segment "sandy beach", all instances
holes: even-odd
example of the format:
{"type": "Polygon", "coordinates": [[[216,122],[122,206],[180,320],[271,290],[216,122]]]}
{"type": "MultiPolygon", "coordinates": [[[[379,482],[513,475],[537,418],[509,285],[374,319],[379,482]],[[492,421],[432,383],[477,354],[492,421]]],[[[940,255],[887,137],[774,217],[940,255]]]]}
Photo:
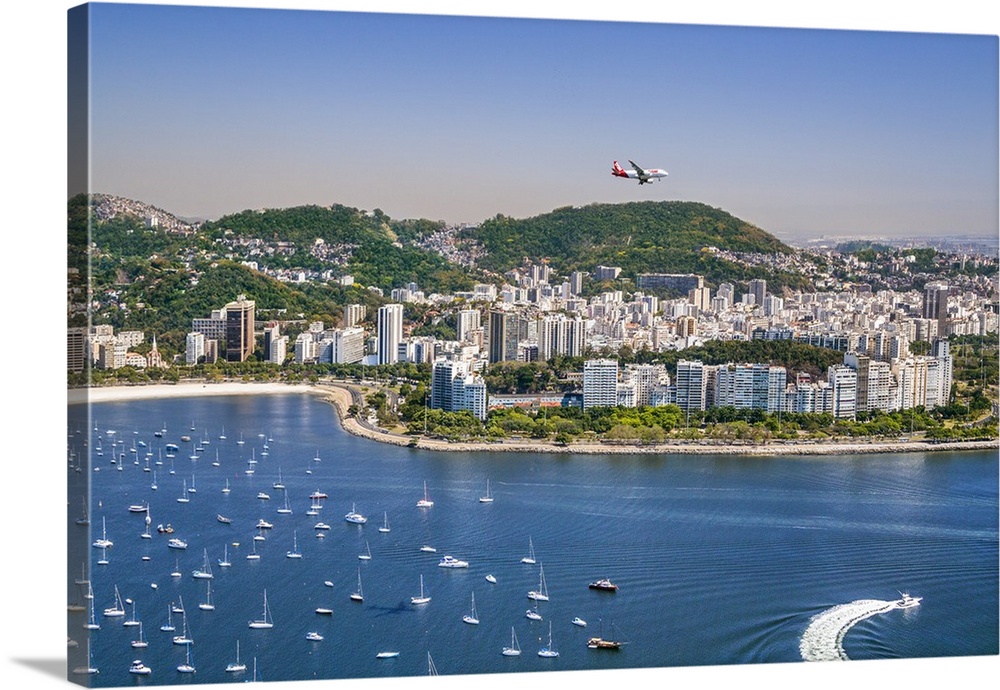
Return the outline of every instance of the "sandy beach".
{"type": "Polygon", "coordinates": [[[69,390],[68,400],[69,404],[113,402],[147,399],[201,396],[258,395],[299,393],[322,396],[334,406],[343,429],[353,435],[379,442],[428,450],[458,452],[483,451],[498,452],[568,453],[591,454],[697,454],[770,456],[787,455],[843,455],[1000,449],[1000,439],[943,443],[933,443],[921,441],[870,441],[769,443],[757,445],[718,445],[705,442],[679,442],[645,445],[627,445],[606,443],[573,443],[564,446],[549,442],[522,440],[506,440],[499,442],[456,442],[397,434],[368,428],[346,412],[353,400],[347,386],[327,383],[316,384],[251,383],[235,382],[211,383],[191,382],[187,383],[106,387],[69,390]]]}

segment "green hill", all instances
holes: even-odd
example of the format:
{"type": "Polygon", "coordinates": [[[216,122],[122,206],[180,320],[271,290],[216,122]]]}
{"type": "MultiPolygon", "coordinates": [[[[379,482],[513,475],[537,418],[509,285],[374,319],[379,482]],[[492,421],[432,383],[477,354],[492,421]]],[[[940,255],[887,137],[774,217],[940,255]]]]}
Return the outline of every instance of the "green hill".
{"type": "Polygon", "coordinates": [[[580,207],[565,207],[525,220],[499,215],[468,231],[465,237],[481,244],[487,254],[478,264],[483,268],[501,273],[522,264],[526,257],[534,260],[547,259],[553,268],[563,275],[576,270],[591,272],[598,265],[621,266],[624,276],[632,278],[639,272],[700,273],[711,282],[746,280],[755,277],[769,277],[779,283],[792,284],[794,280],[751,270],[716,257],[704,249],[711,247],[729,251],[790,254],[793,250],[765,231],[722,210],[694,202],[636,202],[621,204],[596,204],[580,207]]]}

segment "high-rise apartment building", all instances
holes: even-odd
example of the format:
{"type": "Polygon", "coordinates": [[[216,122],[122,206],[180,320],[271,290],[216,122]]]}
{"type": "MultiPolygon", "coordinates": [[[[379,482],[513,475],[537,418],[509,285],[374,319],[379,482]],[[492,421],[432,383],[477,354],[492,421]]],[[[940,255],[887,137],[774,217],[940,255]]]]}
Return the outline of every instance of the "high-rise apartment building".
{"type": "Polygon", "coordinates": [[[676,398],[676,404],[685,412],[705,409],[706,385],[707,374],[705,365],[701,361],[695,360],[680,360],[677,364],[675,380],[676,398]]]}
{"type": "Polygon", "coordinates": [[[351,328],[357,326],[365,319],[367,311],[365,305],[359,304],[349,304],[344,306],[343,315],[343,328],[351,328]]]}
{"type": "Polygon", "coordinates": [[[377,364],[391,364],[398,361],[398,346],[403,337],[403,304],[393,303],[384,305],[379,308],[377,322],[377,364]]]}
{"type": "Polygon", "coordinates": [[[481,376],[470,372],[468,363],[463,361],[437,360],[433,363],[432,373],[430,405],[431,409],[440,409],[451,412],[466,410],[481,420],[486,419],[487,409],[487,396],[485,382],[481,376]]]}
{"type": "Polygon", "coordinates": [[[583,375],[583,406],[585,410],[594,407],[615,407],[618,403],[618,360],[607,359],[585,360],[583,375]]]}

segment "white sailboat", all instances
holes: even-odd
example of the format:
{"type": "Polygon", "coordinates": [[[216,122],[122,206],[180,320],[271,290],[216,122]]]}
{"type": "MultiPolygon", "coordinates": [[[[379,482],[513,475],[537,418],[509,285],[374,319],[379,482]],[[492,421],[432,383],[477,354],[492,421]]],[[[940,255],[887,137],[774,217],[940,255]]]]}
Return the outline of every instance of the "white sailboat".
{"type": "Polygon", "coordinates": [[[186,657],[185,662],[177,666],[177,671],[183,673],[194,673],[196,669],[191,662],[191,658],[190,653],[191,647],[187,645],[186,650],[186,657]]]}
{"type": "Polygon", "coordinates": [[[473,591],[471,602],[471,610],[470,614],[463,616],[463,622],[469,624],[478,625],[480,621],[479,621],[476,610],[474,593],[473,591]]]}
{"type": "Polygon", "coordinates": [[[103,613],[104,617],[123,617],[125,614],[124,606],[118,589],[116,584],[115,589],[115,599],[113,605],[105,609],[103,613]]]}
{"type": "Polygon", "coordinates": [[[494,499],[493,498],[490,491],[489,479],[487,479],[486,488],[486,495],[479,497],[479,503],[492,503],[494,499]]]}
{"type": "Polygon", "coordinates": [[[186,482],[185,478],[182,482],[182,492],[181,496],[177,498],[177,503],[188,503],[190,500],[188,496],[188,491],[186,482]]]}
{"type": "Polygon", "coordinates": [[[160,631],[171,632],[175,631],[175,627],[173,623],[172,618],[173,613],[171,605],[168,605],[168,621],[164,624],[160,626],[160,631]]]}
{"type": "Polygon", "coordinates": [[[254,539],[251,543],[252,548],[251,553],[246,556],[246,560],[259,560],[261,555],[257,554],[255,546],[256,542],[254,539]]]}
{"type": "Polygon", "coordinates": [[[439,675],[431,656],[429,652],[427,653],[428,669],[428,675],[435,676],[439,675]]]}
{"type": "Polygon", "coordinates": [[[540,580],[538,590],[529,591],[527,597],[537,601],[549,601],[549,598],[544,577],[544,570],[543,566],[540,566],[540,580]]]}
{"type": "Polygon", "coordinates": [[[286,553],[286,557],[292,559],[302,559],[302,554],[298,552],[297,543],[297,530],[293,532],[293,549],[286,553]]]}
{"type": "Polygon", "coordinates": [[[423,604],[430,602],[431,597],[425,595],[423,581],[423,577],[421,574],[420,579],[420,592],[419,596],[411,597],[411,603],[416,605],[423,604]]]}
{"type": "Polygon", "coordinates": [[[366,539],[366,552],[358,556],[359,560],[368,561],[366,560],[371,560],[371,553],[369,544],[366,539]]]}
{"type": "Polygon", "coordinates": [[[191,645],[194,641],[190,636],[186,616],[186,612],[182,612],[182,634],[173,637],[173,644],[180,645],[191,645]]]}
{"type": "Polygon", "coordinates": [[[144,648],[148,647],[148,643],[143,634],[143,627],[140,622],[137,639],[131,642],[131,648],[144,648]]]}
{"type": "Polygon", "coordinates": [[[358,570],[358,584],[357,591],[350,595],[351,600],[361,602],[363,602],[363,594],[360,567],[358,570]]]}
{"type": "Polygon", "coordinates": [[[503,647],[502,655],[507,656],[520,656],[521,652],[515,633],[514,627],[512,625],[511,631],[512,637],[510,647],[503,647]]]}
{"type": "Polygon", "coordinates": [[[196,579],[213,579],[214,576],[211,569],[207,552],[207,548],[205,548],[203,555],[203,564],[201,568],[192,572],[192,577],[196,579]]]}
{"type": "Polygon", "coordinates": [[[424,481],[424,494],[422,499],[417,502],[417,507],[425,508],[429,508],[433,506],[434,502],[429,498],[426,481],[424,481]]]}
{"type": "Polygon", "coordinates": [[[226,482],[224,488],[222,489],[222,493],[226,494],[230,493],[231,490],[229,484],[229,480],[227,477],[226,482]]]}
{"type": "Polygon", "coordinates": [[[220,567],[230,567],[231,563],[228,557],[228,544],[224,544],[224,555],[222,559],[217,561],[220,567]]]}
{"type": "Polygon", "coordinates": [[[387,517],[387,511],[384,515],[384,524],[377,529],[381,533],[389,533],[390,529],[387,517]]]}
{"type": "Polygon", "coordinates": [[[284,507],[277,509],[277,513],[282,514],[291,514],[293,512],[289,506],[287,492],[284,492],[284,507]]]}
{"type": "Polygon", "coordinates": [[[263,592],[263,611],[262,618],[249,621],[248,626],[253,629],[268,629],[273,628],[273,622],[270,616],[267,600],[266,589],[263,592]]]}
{"type": "Polygon", "coordinates": [[[207,581],[206,601],[199,604],[199,609],[205,611],[214,611],[216,606],[212,603],[211,594],[211,581],[207,581]]]}
{"type": "Polygon", "coordinates": [[[230,662],[226,667],[225,671],[231,673],[245,672],[247,666],[240,661],[239,646],[239,640],[236,641],[236,658],[235,662],[230,662]]]}
{"type": "Polygon", "coordinates": [[[352,504],[352,510],[344,516],[347,522],[358,524],[363,524],[367,522],[367,518],[361,514],[356,511],[356,504],[352,504]]]}
{"type": "Polygon", "coordinates": [[[277,490],[283,490],[286,488],[284,484],[282,478],[281,469],[279,466],[278,471],[278,480],[272,484],[272,487],[277,490]]]}
{"type": "Polygon", "coordinates": [[[97,548],[108,548],[113,546],[113,541],[107,538],[106,529],[106,518],[102,516],[102,537],[94,541],[92,545],[97,548]]]}
{"type": "Polygon", "coordinates": [[[100,625],[97,621],[95,607],[93,598],[91,596],[90,603],[90,613],[88,622],[83,625],[83,628],[89,630],[96,630],[100,629],[100,625]]]}
{"type": "Polygon", "coordinates": [[[536,562],[535,554],[531,537],[529,535],[529,555],[522,558],[521,563],[534,565],[536,562]]]}
{"type": "Polygon", "coordinates": [[[552,640],[552,624],[550,620],[550,627],[548,645],[542,648],[538,652],[538,656],[546,658],[551,658],[558,657],[559,653],[554,648],[552,640]]]}

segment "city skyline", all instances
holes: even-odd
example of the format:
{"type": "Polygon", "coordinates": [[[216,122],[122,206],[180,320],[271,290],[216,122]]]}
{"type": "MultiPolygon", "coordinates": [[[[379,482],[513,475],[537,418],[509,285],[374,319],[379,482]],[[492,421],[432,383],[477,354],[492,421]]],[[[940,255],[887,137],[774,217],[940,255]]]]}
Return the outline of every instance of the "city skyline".
{"type": "Polygon", "coordinates": [[[617,22],[97,4],[91,24],[92,190],[142,200],[181,216],[210,218],[251,208],[339,203],[370,210],[378,207],[392,217],[477,223],[498,213],[525,218],[562,206],[647,200],[691,200],[719,207],[786,240],[826,235],[939,236],[950,234],[992,235],[997,232],[997,36],[617,22]],[[671,176],[648,186],[610,176],[611,161],[631,159],[644,166],[666,168],[671,176]]]}

